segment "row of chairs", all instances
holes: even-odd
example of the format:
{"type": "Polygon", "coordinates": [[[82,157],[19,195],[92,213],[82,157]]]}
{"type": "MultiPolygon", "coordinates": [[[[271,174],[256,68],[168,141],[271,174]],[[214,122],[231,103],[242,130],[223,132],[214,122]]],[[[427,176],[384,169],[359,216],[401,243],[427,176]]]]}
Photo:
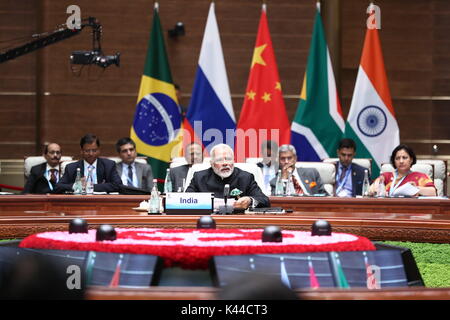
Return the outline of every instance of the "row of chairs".
{"type": "MultiPolygon", "coordinates": [[[[447,196],[447,164],[445,160],[428,160],[420,159],[412,168],[413,171],[417,171],[425,173],[433,180],[437,190],[438,196],[447,196]]],[[[316,168],[320,174],[324,187],[328,194],[333,195],[335,190],[335,182],[337,158],[326,159],[322,162],[297,162],[296,167],[316,168]]],[[[264,180],[261,170],[257,167],[256,163],[260,162],[263,158],[247,158],[245,163],[235,163],[236,167],[249,172],[253,174],[258,185],[264,190],[264,180]]],[[[42,156],[25,157],[24,166],[24,174],[26,180],[29,175],[32,166],[45,162],[45,158],[42,156]]],[[[206,169],[210,167],[210,158],[204,158],[203,163],[192,166],[188,173],[186,180],[186,187],[190,182],[194,172],[206,169]]],[[[372,159],[357,158],[352,161],[371,171],[372,159]]],[[[66,165],[76,161],[71,156],[64,156],[61,160],[61,172],[63,173],[66,165]]],[[[186,160],[182,157],[172,159],[170,167],[186,164],[186,160]]],[[[384,163],[381,168],[382,172],[391,172],[395,170],[390,163],[384,163]]],[[[138,157],[135,161],[146,163],[146,157],[138,157]]],[[[121,160],[119,157],[107,157],[117,163],[121,160]]]]}

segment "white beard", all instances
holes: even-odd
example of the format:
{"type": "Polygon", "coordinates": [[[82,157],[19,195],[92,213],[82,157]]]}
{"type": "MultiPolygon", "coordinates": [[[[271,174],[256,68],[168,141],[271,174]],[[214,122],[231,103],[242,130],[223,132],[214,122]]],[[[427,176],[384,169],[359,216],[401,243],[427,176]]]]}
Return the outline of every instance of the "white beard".
{"type": "Polygon", "coordinates": [[[234,166],[230,166],[230,170],[226,172],[221,172],[221,169],[223,169],[223,167],[219,169],[213,166],[214,167],[212,167],[215,174],[216,174],[223,179],[227,178],[228,177],[232,174],[234,170],[234,166]]]}

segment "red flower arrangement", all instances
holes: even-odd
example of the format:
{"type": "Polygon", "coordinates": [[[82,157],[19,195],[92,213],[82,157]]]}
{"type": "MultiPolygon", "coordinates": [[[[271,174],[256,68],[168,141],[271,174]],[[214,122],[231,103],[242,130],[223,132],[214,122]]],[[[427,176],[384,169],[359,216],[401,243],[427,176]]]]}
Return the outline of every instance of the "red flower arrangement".
{"type": "Polygon", "coordinates": [[[166,267],[177,266],[187,269],[207,269],[210,258],[216,255],[236,255],[282,253],[320,252],[333,251],[363,251],[375,250],[374,246],[368,238],[342,233],[334,233],[330,236],[311,236],[310,232],[300,231],[283,231],[283,243],[261,242],[262,229],[158,229],[142,228],[128,229],[116,228],[117,239],[113,241],[95,241],[95,230],[91,230],[86,234],[70,234],[66,232],[49,232],[32,235],[26,238],[20,243],[20,247],[27,248],[96,251],[122,253],[145,254],[157,255],[163,258],[166,267]]]}

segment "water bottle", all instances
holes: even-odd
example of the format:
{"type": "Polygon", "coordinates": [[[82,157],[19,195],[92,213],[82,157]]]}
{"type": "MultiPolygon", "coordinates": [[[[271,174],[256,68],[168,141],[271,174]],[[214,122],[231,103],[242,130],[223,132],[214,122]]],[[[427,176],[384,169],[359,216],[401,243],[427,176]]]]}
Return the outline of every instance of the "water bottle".
{"type": "Polygon", "coordinates": [[[161,213],[160,212],[160,204],[159,193],[157,187],[157,179],[153,179],[153,187],[151,193],[149,204],[149,209],[148,213],[157,214],[161,213]]]}
{"type": "Polygon", "coordinates": [[[370,185],[368,175],[368,171],[366,168],[364,171],[364,177],[362,189],[362,196],[364,197],[368,197],[369,195],[369,189],[370,185]]]}
{"type": "Polygon", "coordinates": [[[92,168],[89,168],[88,170],[88,174],[86,182],[86,194],[93,194],[94,190],[93,176],[92,172],[92,168]]]}
{"type": "Polygon", "coordinates": [[[166,194],[173,191],[172,186],[172,182],[170,176],[170,170],[168,167],[165,179],[164,188],[164,193],[166,194]]]}
{"type": "Polygon", "coordinates": [[[386,197],[386,192],[384,180],[384,177],[380,177],[378,188],[377,196],[380,197],[386,197]]]}
{"type": "Polygon", "coordinates": [[[77,173],[75,181],[73,185],[73,188],[74,194],[80,194],[82,193],[82,189],[81,174],[80,168],[77,168],[77,173]]]}
{"type": "Polygon", "coordinates": [[[291,196],[296,194],[294,185],[293,180],[293,174],[291,173],[288,178],[286,185],[286,194],[287,196],[291,196]]]}
{"type": "Polygon", "coordinates": [[[284,192],[284,185],[283,185],[281,169],[279,169],[278,172],[275,188],[275,196],[283,196],[284,192]]]}

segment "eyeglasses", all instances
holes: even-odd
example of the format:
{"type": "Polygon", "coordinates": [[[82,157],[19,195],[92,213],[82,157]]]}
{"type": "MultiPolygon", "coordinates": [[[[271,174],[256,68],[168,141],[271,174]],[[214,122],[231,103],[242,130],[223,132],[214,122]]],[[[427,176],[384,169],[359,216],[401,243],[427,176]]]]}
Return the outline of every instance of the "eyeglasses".
{"type": "Polygon", "coordinates": [[[47,153],[51,155],[61,155],[61,151],[48,151],[47,153]]]}

